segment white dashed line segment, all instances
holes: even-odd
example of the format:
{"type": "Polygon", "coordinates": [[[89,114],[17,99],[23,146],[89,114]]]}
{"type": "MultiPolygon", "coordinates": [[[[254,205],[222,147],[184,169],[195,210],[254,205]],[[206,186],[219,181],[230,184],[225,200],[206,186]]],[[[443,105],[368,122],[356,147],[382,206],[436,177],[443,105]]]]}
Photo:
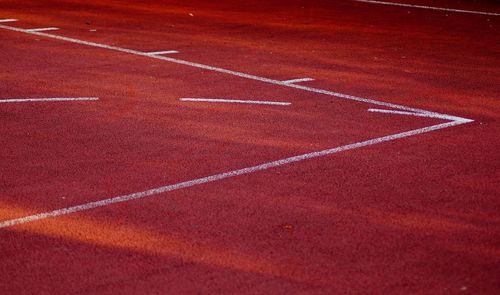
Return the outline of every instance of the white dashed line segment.
{"type": "Polygon", "coordinates": [[[78,97],[76,98],[33,98],[13,99],[0,99],[0,103],[17,103],[36,102],[56,102],[77,101],[95,101],[100,99],[96,97],[78,97]]]}
{"type": "Polygon", "coordinates": [[[282,102],[266,101],[244,100],[219,99],[199,98],[181,98],[178,100],[188,102],[197,102],[218,103],[226,103],[247,104],[251,104],[272,105],[276,105],[287,106],[292,104],[289,102],[282,102]]]}

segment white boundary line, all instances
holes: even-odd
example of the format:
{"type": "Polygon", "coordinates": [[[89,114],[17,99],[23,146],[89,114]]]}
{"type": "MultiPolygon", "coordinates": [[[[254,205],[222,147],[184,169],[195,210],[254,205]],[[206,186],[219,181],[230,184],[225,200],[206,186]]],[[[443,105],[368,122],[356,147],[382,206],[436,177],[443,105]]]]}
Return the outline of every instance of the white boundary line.
{"type": "Polygon", "coordinates": [[[266,101],[244,100],[240,100],[220,99],[198,98],[182,98],[178,99],[181,101],[192,102],[198,102],[219,103],[228,103],[247,104],[251,104],[272,105],[276,105],[287,106],[292,104],[289,102],[280,102],[266,101]]]}
{"type": "Polygon", "coordinates": [[[303,82],[314,81],[314,79],[310,78],[297,78],[299,79],[294,79],[282,81],[285,84],[290,84],[303,82]]]}
{"type": "Polygon", "coordinates": [[[472,122],[472,120],[464,118],[437,113],[415,108],[369,99],[354,96],[326,90],[285,83],[281,81],[230,70],[173,58],[153,55],[135,50],[91,42],[38,32],[31,32],[24,29],[1,25],[0,28],[12,31],[26,33],[38,36],[105,49],[152,58],[174,63],[231,75],[262,82],[330,96],[402,110],[406,113],[417,113],[436,118],[451,120],[451,122],[444,123],[395,134],[346,145],[269,162],[254,166],[178,183],[131,194],[106,199],[52,211],[0,222],[0,229],[52,217],[60,216],[109,205],[147,197],[171,191],[203,184],[241,175],[257,172],[305,160],[329,155],[345,151],[421,134],[472,122]]]}
{"type": "Polygon", "coordinates": [[[273,168],[305,160],[321,157],[355,149],[382,143],[433,131],[463,124],[465,122],[454,121],[452,122],[444,123],[391,135],[381,137],[324,150],[300,155],[265,163],[258,165],[209,176],[192,180],[164,186],[126,195],[119,196],[106,199],[42,213],[15,219],[7,220],[0,222],[0,229],[44,219],[71,214],[96,208],[143,198],[149,197],[160,194],[186,188],[213,182],[242,175],[248,174],[273,168]]]}
{"type": "Polygon", "coordinates": [[[0,19],[0,23],[12,22],[16,22],[19,20],[15,19],[0,19]]]}
{"type": "Polygon", "coordinates": [[[104,49],[125,53],[136,55],[169,62],[188,66],[211,71],[222,73],[239,77],[258,81],[270,84],[299,89],[304,91],[326,95],[354,101],[392,108],[412,112],[439,114],[437,113],[424,110],[386,102],[349,95],[337,92],[293,84],[288,84],[281,81],[240,72],[202,64],[165,56],[151,55],[148,53],[125,48],[92,42],[66,37],[40,32],[30,32],[24,29],[4,25],[0,25],[0,29],[2,29],[29,34],[42,37],[51,38],[57,40],[94,47],[104,49]]]}
{"type": "Polygon", "coordinates": [[[15,103],[34,102],[54,102],[75,101],[95,101],[100,99],[96,97],[79,97],[77,98],[37,98],[17,99],[0,99],[0,103],[15,103]]]}
{"type": "Polygon", "coordinates": [[[149,52],[146,54],[150,55],[154,55],[171,54],[176,54],[180,52],[176,50],[171,50],[169,51],[165,51],[149,52]]]}
{"type": "Polygon", "coordinates": [[[375,109],[371,108],[367,110],[370,112],[383,113],[390,114],[405,115],[421,117],[434,118],[447,120],[456,121],[460,121],[466,123],[474,121],[469,119],[454,116],[429,113],[409,112],[401,111],[388,110],[380,109],[375,109]]]}
{"type": "Polygon", "coordinates": [[[390,2],[383,1],[367,0],[353,0],[353,1],[373,4],[386,5],[394,6],[407,7],[423,9],[442,11],[454,12],[463,13],[476,14],[483,15],[496,16],[500,16],[500,13],[487,12],[481,11],[477,11],[465,10],[448,8],[436,7],[420,5],[402,3],[390,2]]]}
{"type": "Polygon", "coordinates": [[[41,28],[27,29],[28,32],[35,32],[50,31],[59,30],[59,28],[53,27],[48,27],[46,28],[41,28]]]}

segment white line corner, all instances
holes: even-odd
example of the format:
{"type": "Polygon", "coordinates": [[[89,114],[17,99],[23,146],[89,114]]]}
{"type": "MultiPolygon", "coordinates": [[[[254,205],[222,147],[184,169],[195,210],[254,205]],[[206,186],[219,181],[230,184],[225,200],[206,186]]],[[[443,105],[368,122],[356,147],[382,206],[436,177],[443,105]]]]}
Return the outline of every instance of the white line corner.
{"type": "Polygon", "coordinates": [[[433,112],[419,112],[401,111],[382,109],[371,108],[367,110],[369,111],[367,112],[383,113],[388,114],[405,115],[410,116],[423,117],[441,119],[448,120],[456,122],[465,123],[469,123],[474,121],[474,120],[461,117],[442,114],[437,113],[433,112]]]}

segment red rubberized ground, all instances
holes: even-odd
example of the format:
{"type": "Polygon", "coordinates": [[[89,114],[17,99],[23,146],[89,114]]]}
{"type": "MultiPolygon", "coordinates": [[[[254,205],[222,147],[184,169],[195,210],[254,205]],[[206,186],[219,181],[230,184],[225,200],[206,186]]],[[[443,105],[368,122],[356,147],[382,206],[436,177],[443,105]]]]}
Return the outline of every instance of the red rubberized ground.
{"type": "MultiPolygon", "coordinates": [[[[302,85],[463,117],[474,122],[147,197],[0,229],[0,294],[122,294],[233,293],[272,294],[495,294],[500,292],[500,122],[500,72],[499,17],[380,5],[350,1],[181,1],[85,1],[81,0],[0,2],[0,19],[17,18],[17,22],[0,24],[23,29],[57,27],[51,34],[145,52],[178,50],[170,57],[278,80],[308,77],[316,79],[302,85]]],[[[0,103],[0,222],[142,191],[294,156],[443,123],[442,119],[367,112],[371,105],[145,57],[0,28],[0,100],[45,97],[99,97],[99,101],[28,103],[0,103]],[[277,101],[292,102],[291,106],[192,103],[179,101],[182,97],[277,101]]],[[[404,1],[399,2],[500,13],[500,7],[492,1],[404,1]]]]}

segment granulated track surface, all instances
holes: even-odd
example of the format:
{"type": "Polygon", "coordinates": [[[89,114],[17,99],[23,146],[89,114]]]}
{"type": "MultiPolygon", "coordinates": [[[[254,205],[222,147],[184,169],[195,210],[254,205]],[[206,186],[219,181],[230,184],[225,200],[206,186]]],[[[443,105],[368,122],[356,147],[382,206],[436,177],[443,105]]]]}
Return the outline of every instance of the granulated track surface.
{"type": "Polygon", "coordinates": [[[408,7],[353,1],[181,1],[96,1],[92,0],[22,1],[5,0],[0,3],[0,294],[295,294],[497,294],[500,290],[500,200],[500,121],[499,6],[492,1],[399,1],[408,7]],[[460,11],[428,9],[414,5],[456,9],[460,11]]]}

